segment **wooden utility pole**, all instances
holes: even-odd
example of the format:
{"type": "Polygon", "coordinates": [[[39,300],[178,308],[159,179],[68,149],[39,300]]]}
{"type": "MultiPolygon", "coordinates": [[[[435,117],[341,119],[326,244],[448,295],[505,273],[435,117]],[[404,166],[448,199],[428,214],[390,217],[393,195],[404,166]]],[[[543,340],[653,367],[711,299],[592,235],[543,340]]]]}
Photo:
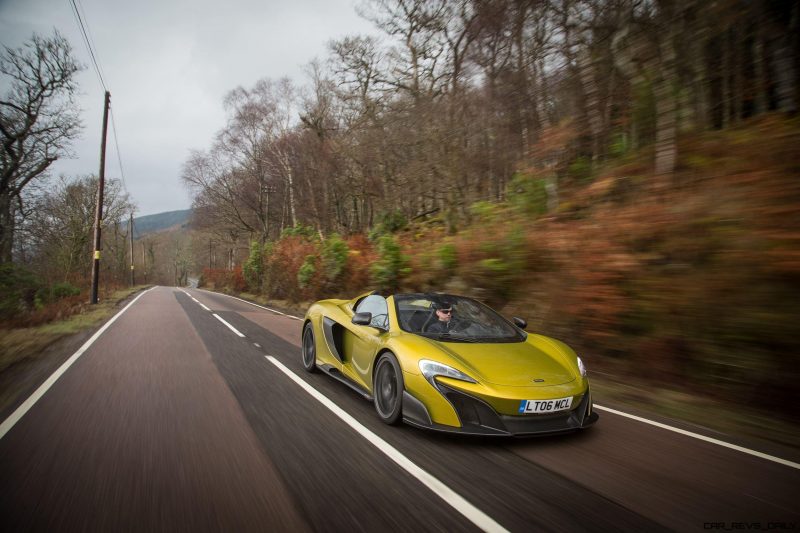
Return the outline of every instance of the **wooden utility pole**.
{"type": "Polygon", "coordinates": [[[144,282],[146,285],[147,281],[147,272],[148,274],[147,267],[146,252],[145,241],[143,240],[141,242],[142,246],[143,268],[144,282]]]}
{"type": "Polygon", "coordinates": [[[110,93],[106,90],[105,95],[103,121],[101,144],[101,151],[97,200],[95,217],[94,240],[94,250],[92,272],[91,298],[90,304],[98,304],[98,292],[101,248],[101,231],[104,185],[104,179],[107,127],[110,101],[110,93]]]}
{"type": "Polygon", "coordinates": [[[129,220],[129,231],[130,253],[130,285],[132,288],[135,284],[134,257],[133,234],[133,216],[131,212],[129,220]]]}

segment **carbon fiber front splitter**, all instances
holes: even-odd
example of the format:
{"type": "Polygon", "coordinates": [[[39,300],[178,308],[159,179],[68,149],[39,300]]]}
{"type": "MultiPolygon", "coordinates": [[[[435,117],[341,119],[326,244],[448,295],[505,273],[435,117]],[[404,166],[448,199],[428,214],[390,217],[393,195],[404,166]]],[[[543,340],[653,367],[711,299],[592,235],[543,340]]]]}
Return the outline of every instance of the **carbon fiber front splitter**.
{"type": "Polygon", "coordinates": [[[517,436],[565,433],[587,428],[598,420],[599,416],[592,408],[591,394],[587,391],[577,406],[568,412],[549,415],[530,415],[512,416],[499,414],[484,401],[438,383],[438,388],[453,406],[463,426],[457,427],[433,423],[424,405],[405,390],[403,394],[403,420],[410,425],[436,431],[469,435],[492,436],[517,436]]]}

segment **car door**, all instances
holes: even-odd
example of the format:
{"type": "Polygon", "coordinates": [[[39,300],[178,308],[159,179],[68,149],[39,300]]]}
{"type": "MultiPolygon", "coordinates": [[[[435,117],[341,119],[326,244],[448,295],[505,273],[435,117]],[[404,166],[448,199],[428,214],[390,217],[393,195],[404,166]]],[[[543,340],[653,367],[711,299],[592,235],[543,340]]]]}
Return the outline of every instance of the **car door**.
{"type": "Polygon", "coordinates": [[[359,302],[355,309],[356,313],[368,312],[372,314],[372,319],[369,326],[350,324],[345,333],[344,346],[346,354],[342,367],[342,372],[352,380],[369,390],[372,390],[372,367],[376,353],[382,344],[382,339],[388,329],[388,305],[386,299],[382,296],[373,294],[366,297],[359,302]]]}

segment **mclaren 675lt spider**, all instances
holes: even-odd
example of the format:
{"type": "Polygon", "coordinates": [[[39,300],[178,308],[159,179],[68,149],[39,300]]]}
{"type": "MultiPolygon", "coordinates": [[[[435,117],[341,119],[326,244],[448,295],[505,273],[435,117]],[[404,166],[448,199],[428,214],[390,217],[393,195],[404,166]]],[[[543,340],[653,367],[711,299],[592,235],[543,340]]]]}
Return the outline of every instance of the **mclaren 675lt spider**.
{"type": "Polygon", "coordinates": [[[302,357],[304,368],[309,372],[322,371],[347,385],[374,404],[379,417],[389,425],[403,421],[411,425],[435,430],[476,435],[521,435],[565,432],[589,427],[599,418],[594,411],[585,367],[581,359],[564,343],[544,336],[526,332],[526,322],[519,318],[508,321],[490,308],[474,299],[449,294],[423,293],[384,295],[373,292],[348,300],[322,300],[311,305],[305,316],[302,338],[302,357]]]}

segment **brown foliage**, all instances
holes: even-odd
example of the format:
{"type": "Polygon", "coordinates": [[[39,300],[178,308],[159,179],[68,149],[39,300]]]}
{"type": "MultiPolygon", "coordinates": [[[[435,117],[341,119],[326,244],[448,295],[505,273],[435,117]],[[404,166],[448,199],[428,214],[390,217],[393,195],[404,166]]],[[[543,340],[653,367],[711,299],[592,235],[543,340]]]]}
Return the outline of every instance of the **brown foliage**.
{"type": "Polygon", "coordinates": [[[311,287],[304,289],[300,288],[298,282],[298,272],[308,256],[319,256],[318,250],[314,243],[303,237],[297,236],[291,236],[280,239],[274,246],[271,253],[267,259],[268,283],[270,294],[276,298],[296,301],[308,298],[318,292],[319,276],[315,276],[311,287]]]}
{"type": "Polygon", "coordinates": [[[346,240],[349,250],[348,259],[344,274],[342,278],[344,281],[338,292],[338,296],[349,297],[371,286],[370,271],[370,266],[375,261],[376,255],[374,248],[365,235],[358,234],[348,237],[346,240]]]}
{"type": "Polygon", "coordinates": [[[241,265],[240,265],[231,270],[227,269],[218,269],[204,268],[202,275],[202,285],[214,290],[232,291],[241,292],[245,291],[247,287],[243,274],[241,265]]]}

